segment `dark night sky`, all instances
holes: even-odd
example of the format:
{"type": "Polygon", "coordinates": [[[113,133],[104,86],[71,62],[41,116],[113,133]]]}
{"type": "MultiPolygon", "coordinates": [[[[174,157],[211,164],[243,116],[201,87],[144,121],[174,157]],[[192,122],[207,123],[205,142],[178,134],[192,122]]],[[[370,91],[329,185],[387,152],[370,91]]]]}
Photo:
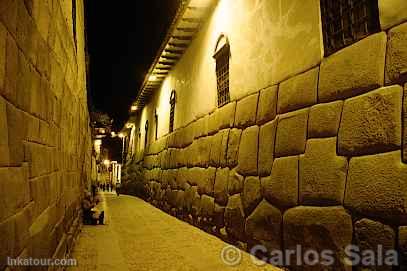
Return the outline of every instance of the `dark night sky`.
{"type": "Polygon", "coordinates": [[[86,0],[86,16],[88,47],[88,52],[90,56],[90,99],[93,109],[108,113],[114,120],[114,129],[120,129],[128,117],[128,112],[130,105],[135,99],[139,88],[158,50],[176,11],[180,0],[146,0],[116,1],[86,0]]]}

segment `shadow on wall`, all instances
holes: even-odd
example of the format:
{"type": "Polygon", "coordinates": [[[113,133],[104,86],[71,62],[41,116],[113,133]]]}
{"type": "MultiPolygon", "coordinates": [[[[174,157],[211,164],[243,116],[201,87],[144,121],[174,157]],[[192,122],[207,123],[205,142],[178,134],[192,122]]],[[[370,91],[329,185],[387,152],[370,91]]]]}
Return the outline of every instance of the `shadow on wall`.
{"type": "Polygon", "coordinates": [[[120,189],[120,193],[135,196],[147,201],[149,199],[150,195],[148,187],[148,182],[143,178],[144,170],[142,166],[133,161],[125,166],[122,170],[122,184],[120,189]]]}

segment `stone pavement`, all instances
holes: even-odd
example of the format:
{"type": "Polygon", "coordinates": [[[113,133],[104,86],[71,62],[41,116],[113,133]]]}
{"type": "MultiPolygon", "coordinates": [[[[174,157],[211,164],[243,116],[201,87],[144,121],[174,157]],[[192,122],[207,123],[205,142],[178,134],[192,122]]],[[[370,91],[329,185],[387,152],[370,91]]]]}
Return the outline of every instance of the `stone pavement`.
{"type": "Polygon", "coordinates": [[[78,266],[68,269],[69,271],[118,270],[124,271],[131,270],[137,271],[150,270],[255,270],[280,270],[269,265],[260,267],[253,264],[248,253],[242,252],[242,259],[239,265],[231,267],[222,262],[220,255],[222,250],[227,244],[219,239],[167,214],[138,198],[125,195],[117,196],[113,193],[106,192],[101,194],[104,202],[106,217],[106,225],[90,226],[84,225],[75,246],[72,257],[77,259],[78,266]]]}

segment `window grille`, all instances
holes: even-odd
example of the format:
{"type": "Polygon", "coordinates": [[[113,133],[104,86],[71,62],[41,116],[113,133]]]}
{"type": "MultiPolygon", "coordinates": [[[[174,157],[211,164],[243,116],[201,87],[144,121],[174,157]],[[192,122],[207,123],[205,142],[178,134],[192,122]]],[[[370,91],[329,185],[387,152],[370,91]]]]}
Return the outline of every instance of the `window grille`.
{"type": "Polygon", "coordinates": [[[169,131],[170,133],[173,132],[174,126],[174,117],[175,111],[176,93],[174,89],[171,93],[170,100],[170,116],[169,131]]]}
{"type": "Polygon", "coordinates": [[[144,148],[146,149],[148,141],[148,120],[146,120],[145,127],[145,137],[144,148]]]}
{"type": "Polygon", "coordinates": [[[320,0],[321,7],[322,23],[324,43],[325,55],[329,55],[373,33],[380,31],[380,26],[377,0],[320,0]]]}
{"type": "Polygon", "coordinates": [[[216,60],[216,72],[217,84],[217,88],[218,108],[226,104],[230,101],[229,86],[229,61],[230,51],[229,46],[230,45],[226,44],[217,52],[214,57],[216,60]]]}
{"type": "Polygon", "coordinates": [[[158,138],[158,116],[157,111],[156,109],[154,114],[155,124],[155,140],[159,139],[158,138]]]}

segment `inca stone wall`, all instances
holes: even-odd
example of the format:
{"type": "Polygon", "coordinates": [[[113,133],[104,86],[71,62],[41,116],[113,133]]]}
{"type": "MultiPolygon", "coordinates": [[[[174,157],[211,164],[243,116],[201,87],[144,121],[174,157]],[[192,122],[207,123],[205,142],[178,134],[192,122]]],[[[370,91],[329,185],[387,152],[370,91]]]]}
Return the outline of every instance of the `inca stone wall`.
{"type": "Polygon", "coordinates": [[[83,191],[84,183],[90,172],[91,142],[86,97],[84,37],[84,18],[82,1],[76,0],[76,39],[74,38],[72,8],[71,1],[42,1],[2,0],[0,4],[0,245],[0,270],[17,270],[7,266],[7,257],[38,258],[63,258],[69,251],[79,228],[80,197],[83,191]]]}
{"type": "MultiPolygon", "coordinates": [[[[320,64],[300,74],[232,102],[152,143],[142,158],[145,179],[150,191],[150,201],[160,208],[231,242],[238,242],[244,247],[262,243],[269,249],[295,249],[298,243],[304,249],[333,249],[337,262],[333,270],[352,270],[343,261],[345,246],[355,244],[364,249],[375,249],[379,243],[386,249],[398,249],[401,256],[406,255],[407,195],[406,100],[402,98],[407,94],[405,73],[407,69],[407,23],[400,23],[400,17],[395,16],[398,22],[382,20],[384,31],[372,35],[323,59],[320,64]]],[[[379,270],[391,270],[391,267],[383,267],[379,270]]]]}

